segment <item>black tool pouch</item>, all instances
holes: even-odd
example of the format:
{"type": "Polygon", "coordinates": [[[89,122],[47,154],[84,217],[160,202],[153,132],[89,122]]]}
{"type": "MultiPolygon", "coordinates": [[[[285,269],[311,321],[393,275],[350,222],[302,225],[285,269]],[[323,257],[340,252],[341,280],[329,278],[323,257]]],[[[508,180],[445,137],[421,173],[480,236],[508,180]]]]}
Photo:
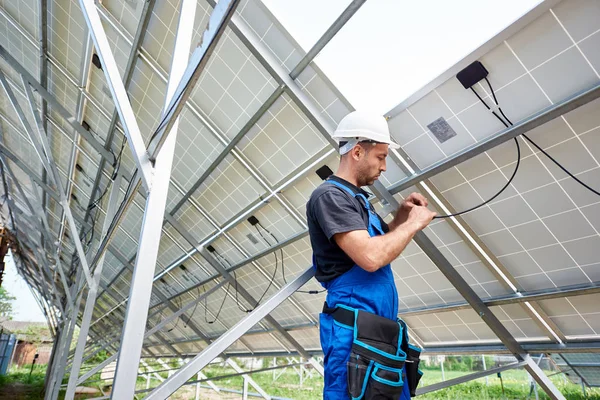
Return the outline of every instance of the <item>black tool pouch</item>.
{"type": "Polygon", "coordinates": [[[354,327],[354,339],[349,361],[347,367],[349,393],[352,399],[399,399],[406,381],[403,371],[406,354],[402,349],[403,329],[401,323],[363,311],[355,310],[356,319],[354,327]]]}
{"type": "Polygon", "coordinates": [[[419,369],[421,349],[413,345],[409,345],[407,350],[406,367],[405,368],[411,396],[413,398],[416,394],[416,389],[423,374],[419,369]]]}

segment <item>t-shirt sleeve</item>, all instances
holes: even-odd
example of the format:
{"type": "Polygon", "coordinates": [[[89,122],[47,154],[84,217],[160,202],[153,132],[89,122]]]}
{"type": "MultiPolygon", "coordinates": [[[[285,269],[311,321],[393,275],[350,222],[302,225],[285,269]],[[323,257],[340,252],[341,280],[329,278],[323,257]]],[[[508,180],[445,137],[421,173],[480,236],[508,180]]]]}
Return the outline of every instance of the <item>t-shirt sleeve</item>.
{"type": "Polygon", "coordinates": [[[329,240],[336,234],[358,230],[368,230],[360,212],[347,196],[336,191],[327,191],[315,199],[312,205],[314,217],[329,240]]]}

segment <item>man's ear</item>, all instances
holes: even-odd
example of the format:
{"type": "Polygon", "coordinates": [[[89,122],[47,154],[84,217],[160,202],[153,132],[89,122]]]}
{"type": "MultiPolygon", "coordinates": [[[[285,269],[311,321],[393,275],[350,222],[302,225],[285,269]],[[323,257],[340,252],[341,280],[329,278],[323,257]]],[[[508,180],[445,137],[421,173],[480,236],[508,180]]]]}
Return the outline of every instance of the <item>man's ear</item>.
{"type": "Polygon", "coordinates": [[[364,150],[360,145],[356,145],[352,148],[351,153],[352,157],[357,161],[360,160],[362,153],[363,155],[364,150]]]}

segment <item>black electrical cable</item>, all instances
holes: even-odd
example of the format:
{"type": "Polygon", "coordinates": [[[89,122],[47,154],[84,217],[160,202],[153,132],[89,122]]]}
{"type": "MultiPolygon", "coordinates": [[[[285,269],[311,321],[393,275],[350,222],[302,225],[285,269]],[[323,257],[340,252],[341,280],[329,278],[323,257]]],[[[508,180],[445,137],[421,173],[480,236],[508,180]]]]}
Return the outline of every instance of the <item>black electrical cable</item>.
{"type": "MultiPolygon", "coordinates": [[[[435,219],[441,219],[453,217],[465,214],[475,210],[489,203],[499,196],[512,182],[518,171],[520,164],[521,159],[521,155],[520,146],[517,138],[515,136],[514,140],[517,150],[517,162],[514,170],[511,176],[503,187],[495,194],[487,200],[475,206],[465,210],[459,212],[446,215],[438,215],[433,218],[435,219]]],[[[508,128],[509,126],[495,111],[491,109],[487,103],[483,100],[473,87],[470,87],[472,91],[486,108],[491,111],[494,116],[506,127],[508,128]]]]}
{"type": "MultiPolygon", "coordinates": [[[[169,333],[175,329],[176,329],[178,324],[181,317],[178,317],[175,324],[171,329],[167,330],[169,333]]],[[[179,299],[177,306],[178,309],[181,309],[181,299],[179,299]]]]}
{"type": "MultiPolygon", "coordinates": [[[[209,321],[207,317],[207,309],[208,311],[207,302],[207,295],[204,299],[204,306],[205,310],[204,315],[205,322],[209,324],[212,324],[217,321],[218,318],[221,312],[224,305],[225,301],[229,294],[230,284],[228,284],[227,287],[226,292],[224,296],[220,306],[213,320],[209,321]]],[[[203,286],[204,292],[206,292],[206,291],[203,286]]]]}
{"type": "MultiPolygon", "coordinates": [[[[281,259],[282,271],[282,275],[284,283],[286,284],[288,283],[285,276],[284,257],[282,248],[280,249],[281,259]]],[[[322,293],[326,291],[325,289],[321,290],[308,290],[310,291],[302,290],[295,290],[299,293],[312,294],[318,294],[322,293]]],[[[280,243],[276,236],[262,225],[259,221],[257,224],[261,228],[274,239],[277,244],[280,243]]],[[[265,242],[270,246],[272,245],[259,230],[259,233],[265,242]]],[[[274,253],[276,254],[276,250],[274,253]]]]}
{"type": "MultiPolygon", "coordinates": [[[[194,305],[194,307],[190,315],[187,319],[187,322],[184,321],[184,327],[188,328],[187,327],[187,326],[191,320],[197,308],[199,301],[194,305]]],[[[200,293],[199,288],[196,288],[197,297],[201,296],[200,295],[200,293]]],[[[183,318],[182,319],[183,321],[183,318]]]]}
{"type": "MultiPolygon", "coordinates": [[[[235,297],[236,305],[240,311],[247,313],[251,312],[252,310],[242,307],[240,300],[239,302],[238,291],[238,284],[236,272],[235,270],[231,272],[233,272],[235,284],[234,283],[235,297]]],[[[220,253],[215,250],[214,251],[214,253],[226,264],[226,268],[227,266],[231,267],[231,265],[228,260],[223,257],[220,253]]]]}
{"type": "MultiPolygon", "coordinates": [[[[547,157],[562,170],[573,179],[581,185],[596,195],[600,196],[600,192],[592,188],[582,181],[575,176],[563,166],[555,159],[530,138],[526,134],[522,134],[522,136],[541,152],[547,157]]],[[[485,79],[492,94],[493,99],[499,110],[501,114],[511,126],[513,125],[512,121],[505,115],[501,107],[500,107],[493,88],[490,82],[487,77],[485,79]]]]}
{"type": "Polygon", "coordinates": [[[438,215],[433,218],[437,219],[448,218],[453,217],[465,214],[475,210],[489,203],[499,196],[512,182],[519,168],[521,159],[521,152],[519,143],[517,139],[518,138],[514,138],[517,150],[517,162],[514,170],[511,176],[504,186],[495,194],[490,198],[482,203],[468,209],[459,212],[446,215],[438,215]]]}

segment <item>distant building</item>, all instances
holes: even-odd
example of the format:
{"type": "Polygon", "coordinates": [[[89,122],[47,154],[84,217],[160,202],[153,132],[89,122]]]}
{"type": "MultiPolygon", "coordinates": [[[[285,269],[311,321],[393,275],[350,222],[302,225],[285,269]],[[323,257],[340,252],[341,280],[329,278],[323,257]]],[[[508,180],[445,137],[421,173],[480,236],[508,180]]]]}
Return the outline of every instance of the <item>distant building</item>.
{"type": "Polygon", "coordinates": [[[21,366],[33,363],[35,354],[39,354],[36,364],[47,364],[50,359],[53,343],[53,339],[46,324],[42,322],[8,321],[4,321],[0,323],[0,328],[16,334],[17,339],[17,343],[15,351],[12,357],[12,365],[16,365],[21,366]]]}

